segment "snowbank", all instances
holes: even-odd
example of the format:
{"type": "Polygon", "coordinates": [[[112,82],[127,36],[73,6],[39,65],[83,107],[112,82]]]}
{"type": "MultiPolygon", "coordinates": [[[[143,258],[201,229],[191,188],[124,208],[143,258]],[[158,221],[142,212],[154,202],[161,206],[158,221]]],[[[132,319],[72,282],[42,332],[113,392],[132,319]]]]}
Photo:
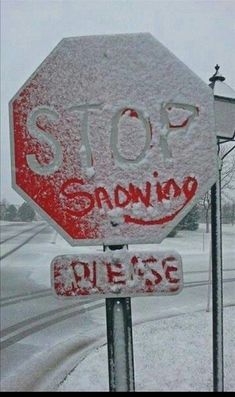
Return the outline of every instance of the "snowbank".
{"type": "MultiPolygon", "coordinates": [[[[211,313],[203,312],[192,313],[136,325],[133,329],[136,391],[213,391],[212,354],[211,313]]],[[[70,374],[59,387],[57,391],[108,391],[107,346],[103,345],[94,350],[84,359],[78,365],[70,374]]],[[[224,337],[225,391],[235,391],[235,386],[234,370],[235,364],[234,330],[235,326],[235,307],[229,307],[224,310],[224,337]]]]}

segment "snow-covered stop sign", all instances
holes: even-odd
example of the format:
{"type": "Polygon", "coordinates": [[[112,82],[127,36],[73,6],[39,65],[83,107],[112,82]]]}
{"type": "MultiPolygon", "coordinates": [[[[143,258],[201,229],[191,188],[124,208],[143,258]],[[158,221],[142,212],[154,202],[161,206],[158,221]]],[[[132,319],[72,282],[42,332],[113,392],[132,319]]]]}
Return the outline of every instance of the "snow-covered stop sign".
{"type": "Polygon", "coordinates": [[[160,242],[188,212],[217,179],[216,141],[214,130],[213,95],[211,89],[151,35],[133,34],[79,37],[63,39],[10,102],[13,169],[13,186],[20,195],[29,202],[73,245],[140,243],[160,242]]]}

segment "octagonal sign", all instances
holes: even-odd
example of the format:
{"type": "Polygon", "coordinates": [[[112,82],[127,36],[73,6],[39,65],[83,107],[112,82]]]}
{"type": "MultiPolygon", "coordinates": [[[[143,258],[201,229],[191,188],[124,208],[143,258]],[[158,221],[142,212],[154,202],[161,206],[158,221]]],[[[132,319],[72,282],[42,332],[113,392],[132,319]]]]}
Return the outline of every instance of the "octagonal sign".
{"type": "Polygon", "coordinates": [[[73,245],[147,243],[160,242],[188,212],[217,179],[216,144],[214,130],[213,95],[212,90],[152,36],[147,34],[136,34],[79,37],[63,39],[10,102],[13,186],[18,193],[29,202],[73,245]]]}

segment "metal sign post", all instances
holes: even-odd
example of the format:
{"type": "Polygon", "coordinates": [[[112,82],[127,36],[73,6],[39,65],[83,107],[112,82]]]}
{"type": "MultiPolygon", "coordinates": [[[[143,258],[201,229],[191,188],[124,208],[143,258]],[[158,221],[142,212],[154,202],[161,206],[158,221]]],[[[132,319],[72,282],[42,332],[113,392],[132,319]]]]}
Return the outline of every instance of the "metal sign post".
{"type": "Polygon", "coordinates": [[[110,391],[135,391],[134,372],[133,346],[132,333],[131,301],[131,298],[106,298],[106,311],[107,333],[108,360],[109,376],[109,387],[110,391]]]}
{"type": "MultiPolygon", "coordinates": [[[[221,157],[219,167],[219,177],[217,182],[211,187],[211,238],[212,242],[211,246],[212,262],[212,298],[213,338],[213,385],[214,391],[224,391],[224,371],[223,348],[223,279],[222,256],[222,233],[221,210],[221,177],[222,161],[235,147],[234,145],[221,157]]],[[[220,145],[225,143],[234,141],[235,137],[235,131],[234,127],[235,123],[235,93],[233,89],[224,83],[225,78],[219,72],[220,67],[218,64],[214,67],[216,71],[210,79],[210,86],[213,90],[215,103],[215,129],[217,137],[217,141],[218,153],[220,150],[220,145]]]]}
{"type": "MultiPolygon", "coordinates": [[[[212,306],[213,336],[213,377],[214,391],[224,391],[224,369],[223,346],[223,274],[222,251],[222,235],[221,212],[221,179],[222,161],[235,147],[234,146],[224,154],[220,160],[219,169],[219,177],[217,182],[211,187],[211,243],[212,241],[211,249],[212,271],[212,306]]],[[[220,144],[225,142],[221,142],[219,137],[218,142],[218,152],[220,149],[220,144]]]]}
{"type": "Polygon", "coordinates": [[[223,285],[222,262],[222,250],[221,227],[221,203],[220,192],[221,178],[220,176],[218,182],[212,186],[211,191],[211,235],[212,249],[211,253],[212,257],[212,310],[213,332],[213,390],[222,392],[224,389],[223,346],[223,285]]]}
{"type": "MultiPolygon", "coordinates": [[[[108,358],[109,378],[109,387],[110,391],[135,391],[134,370],[133,345],[132,332],[131,300],[131,298],[106,298],[106,313],[107,335],[108,358]]],[[[123,249],[122,245],[115,245],[107,247],[111,250],[123,249]]]]}

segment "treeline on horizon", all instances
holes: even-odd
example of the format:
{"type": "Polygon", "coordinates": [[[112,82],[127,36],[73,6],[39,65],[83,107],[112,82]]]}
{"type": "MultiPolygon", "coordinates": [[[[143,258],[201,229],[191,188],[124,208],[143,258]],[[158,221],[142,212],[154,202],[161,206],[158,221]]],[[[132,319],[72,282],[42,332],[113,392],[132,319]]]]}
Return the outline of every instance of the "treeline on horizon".
{"type": "MultiPolygon", "coordinates": [[[[0,220],[9,221],[19,221],[28,222],[41,219],[40,215],[26,202],[24,202],[20,205],[11,204],[6,200],[4,199],[0,201],[0,220]]],[[[195,206],[191,210],[179,223],[172,231],[168,236],[173,237],[181,230],[187,230],[194,231],[199,228],[199,223],[206,223],[210,221],[210,208],[205,208],[200,202],[195,206]]],[[[235,221],[235,203],[227,203],[222,206],[222,223],[234,225],[235,221]]],[[[209,226],[208,228],[207,228],[209,233],[209,226]]]]}
{"type": "Polygon", "coordinates": [[[38,219],[38,218],[37,214],[33,208],[26,202],[18,206],[13,204],[8,203],[5,199],[0,202],[0,220],[11,221],[18,221],[29,222],[38,219]]]}

